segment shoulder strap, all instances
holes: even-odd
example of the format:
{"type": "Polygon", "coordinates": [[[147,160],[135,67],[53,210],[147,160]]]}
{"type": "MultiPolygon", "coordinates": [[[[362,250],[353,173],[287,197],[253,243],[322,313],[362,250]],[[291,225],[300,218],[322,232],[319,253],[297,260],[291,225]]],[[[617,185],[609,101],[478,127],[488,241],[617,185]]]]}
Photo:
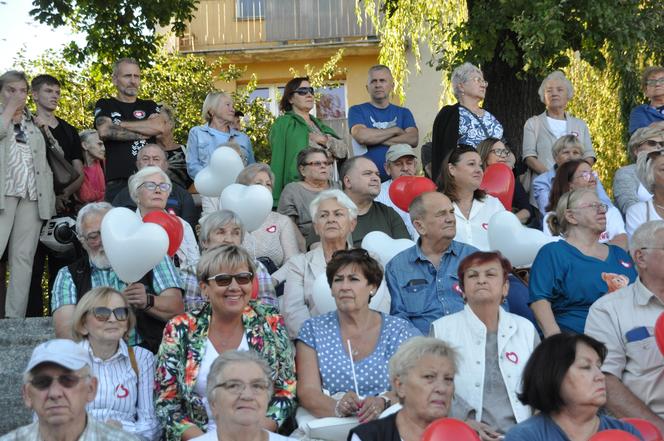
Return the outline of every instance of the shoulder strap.
{"type": "Polygon", "coordinates": [[[139,373],[138,367],[135,354],[133,347],[128,345],[127,348],[131,366],[137,377],[138,377],[139,373]]]}

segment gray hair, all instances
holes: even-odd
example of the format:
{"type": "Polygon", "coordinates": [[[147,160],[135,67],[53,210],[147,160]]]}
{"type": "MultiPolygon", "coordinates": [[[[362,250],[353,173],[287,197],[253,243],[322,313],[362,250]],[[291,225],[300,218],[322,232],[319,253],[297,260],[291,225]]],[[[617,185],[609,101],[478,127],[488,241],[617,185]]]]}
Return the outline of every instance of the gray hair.
{"type": "Polygon", "coordinates": [[[199,222],[200,227],[199,242],[201,248],[206,248],[206,245],[209,240],[209,236],[213,231],[230,223],[234,223],[241,228],[241,240],[243,240],[246,232],[241,219],[236,213],[230,210],[226,210],[222,209],[208,214],[201,218],[199,222]]]}
{"type": "Polygon", "coordinates": [[[662,66],[651,66],[644,69],[644,70],[641,77],[640,83],[643,90],[645,90],[647,86],[647,82],[650,78],[650,77],[659,73],[663,73],[664,71],[664,67],[662,66]]]}
{"type": "Polygon", "coordinates": [[[410,371],[416,366],[424,356],[431,355],[443,358],[447,358],[452,364],[456,374],[458,353],[446,342],[437,338],[431,337],[416,336],[409,339],[402,343],[396,352],[389,361],[389,376],[392,385],[397,378],[407,376],[410,371]]]}
{"type": "Polygon", "coordinates": [[[219,99],[223,97],[226,97],[232,100],[232,97],[228,94],[224,92],[220,91],[216,91],[208,93],[204,101],[202,108],[201,115],[204,120],[209,123],[212,121],[212,117],[210,113],[211,109],[217,106],[219,99]]]}
{"type": "Polygon", "coordinates": [[[117,60],[113,65],[112,72],[112,77],[116,77],[118,73],[120,65],[125,64],[130,64],[135,65],[140,68],[138,61],[133,58],[125,57],[117,60]]]}
{"type": "Polygon", "coordinates": [[[434,192],[424,192],[419,195],[412,200],[409,206],[409,215],[412,222],[416,220],[422,219],[426,214],[425,203],[426,194],[434,192]]]}
{"type": "Polygon", "coordinates": [[[81,141],[81,143],[87,143],[89,139],[92,135],[97,134],[98,136],[98,132],[94,129],[86,129],[79,132],[79,137],[81,141]]]}
{"type": "Polygon", "coordinates": [[[215,359],[211,366],[207,377],[206,392],[206,396],[209,403],[214,402],[214,391],[219,384],[223,381],[223,372],[228,365],[235,363],[240,363],[244,364],[253,363],[257,365],[262,371],[269,386],[268,391],[268,400],[273,394],[272,370],[263,357],[253,350],[247,351],[232,350],[224,352],[215,359]]]}
{"type": "Polygon", "coordinates": [[[557,236],[560,235],[565,236],[571,226],[566,217],[566,211],[569,209],[576,208],[580,199],[587,194],[593,194],[597,196],[597,193],[595,189],[579,188],[579,189],[568,191],[561,196],[556,207],[556,211],[549,216],[547,223],[553,236],[557,236]]]}
{"type": "Polygon", "coordinates": [[[568,100],[571,100],[574,94],[574,89],[572,84],[570,80],[566,77],[564,73],[560,71],[554,71],[545,77],[540,86],[538,92],[541,102],[545,104],[545,94],[546,84],[548,81],[555,80],[561,81],[565,86],[567,90],[567,95],[568,100]]]}
{"type": "Polygon", "coordinates": [[[631,238],[630,243],[630,252],[634,258],[635,251],[652,246],[656,234],[660,231],[664,231],[664,221],[660,220],[652,220],[642,224],[636,229],[631,238]]]}
{"type": "Polygon", "coordinates": [[[76,222],[76,228],[77,234],[79,238],[83,236],[83,231],[82,225],[85,221],[88,216],[93,215],[104,215],[114,207],[110,203],[106,202],[93,202],[88,204],[87,204],[80,209],[77,215],[76,222]]]}
{"type": "Polygon", "coordinates": [[[370,67],[368,71],[368,80],[370,80],[371,76],[371,74],[375,72],[384,70],[387,71],[392,77],[392,73],[389,67],[385,65],[381,64],[377,64],[370,67]]]}
{"type": "Polygon", "coordinates": [[[468,62],[465,62],[454,69],[451,75],[451,83],[453,91],[454,96],[459,100],[461,96],[461,92],[459,86],[463,83],[467,82],[470,78],[473,73],[479,73],[483,77],[482,71],[476,66],[468,62]]]}
{"type": "Polygon", "coordinates": [[[3,73],[0,77],[0,91],[6,83],[21,81],[25,82],[29,89],[30,85],[27,77],[25,72],[16,70],[10,70],[3,73]]]}
{"type": "Polygon", "coordinates": [[[236,268],[245,264],[249,271],[253,273],[255,278],[256,270],[253,258],[249,254],[243,247],[235,245],[220,245],[209,250],[202,255],[197,265],[197,278],[199,282],[207,282],[208,278],[218,273],[221,268],[227,269],[236,268]]]}
{"type": "Polygon", "coordinates": [[[652,194],[654,194],[655,188],[655,178],[654,165],[657,159],[664,156],[664,155],[656,155],[654,159],[651,160],[650,153],[646,152],[642,152],[637,156],[636,167],[636,174],[639,180],[646,190],[652,194]]]}
{"type": "Polygon", "coordinates": [[[355,204],[344,192],[338,189],[329,189],[321,192],[314,198],[309,207],[311,218],[315,220],[320,204],[326,200],[335,199],[339,204],[348,209],[350,219],[353,220],[357,218],[358,212],[357,206],[355,204]]]}
{"type": "Polygon", "coordinates": [[[236,183],[244,185],[252,185],[252,182],[255,178],[258,173],[262,172],[266,173],[269,177],[273,184],[275,180],[275,176],[268,164],[258,162],[249,165],[244,168],[238,175],[236,179],[236,183]]]}
{"type": "Polygon", "coordinates": [[[161,176],[164,180],[164,181],[172,186],[171,178],[160,168],[156,166],[148,166],[138,171],[128,179],[128,187],[130,196],[133,201],[138,204],[138,188],[144,183],[148,176],[157,174],[161,176]]]}
{"type": "Polygon", "coordinates": [[[635,150],[642,144],[649,139],[654,138],[659,136],[664,137],[664,129],[658,127],[650,126],[642,127],[636,130],[631,136],[628,142],[628,153],[631,160],[634,161],[636,158],[636,154],[635,150]]]}
{"type": "Polygon", "coordinates": [[[566,148],[572,147],[576,147],[580,149],[581,154],[583,155],[584,148],[579,139],[576,135],[568,134],[562,136],[555,141],[551,149],[553,158],[556,159],[560,152],[566,148]]]}
{"type": "Polygon", "coordinates": [[[137,160],[140,158],[141,152],[142,152],[146,149],[150,148],[153,149],[157,149],[161,152],[161,156],[162,156],[166,164],[168,164],[168,159],[166,153],[163,149],[162,147],[157,144],[153,143],[147,143],[138,151],[136,156],[137,160]]]}

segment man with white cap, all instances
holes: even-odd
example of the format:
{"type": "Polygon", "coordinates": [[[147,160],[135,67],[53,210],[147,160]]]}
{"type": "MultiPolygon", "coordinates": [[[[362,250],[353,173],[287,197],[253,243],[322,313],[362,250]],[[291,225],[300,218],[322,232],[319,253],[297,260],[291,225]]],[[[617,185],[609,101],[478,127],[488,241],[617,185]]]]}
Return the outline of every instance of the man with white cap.
{"type": "Polygon", "coordinates": [[[26,406],[35,412],[38,421],[19,428],[1,437],[0,441],[122,441],[139,441],[135,436],[95,420],[87,415],[85,408],[86,404],[94,400],[97,389],[97,378],[91,376],[90,366],[91,362],[88,352],[81,346],[70,340],[54,339],[38,345],[34,350],[24,374],[23,396],[26,406]]]}
{"type": "Polygon", "coordinates": [[[400,216],[404,222],[412,240],[416,240],[420,237],[413,225],[408,212],[401,209],[394,204],[389,195],[389,189],[393,181],[402,176],[415,176],[417,171],[417,166],[418,162],[413,149],[409,144],[393,144],[386,152],[384,168],[386,172],[391,178],[381,184],[381,191],[375,200],[393,208],[400,216]]]}

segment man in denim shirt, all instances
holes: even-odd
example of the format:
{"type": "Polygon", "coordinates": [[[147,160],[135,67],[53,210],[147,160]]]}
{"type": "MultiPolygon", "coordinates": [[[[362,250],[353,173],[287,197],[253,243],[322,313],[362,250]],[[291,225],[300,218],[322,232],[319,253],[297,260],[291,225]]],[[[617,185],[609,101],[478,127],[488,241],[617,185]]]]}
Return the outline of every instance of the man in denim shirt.
{"type": "Polygon", "coordinates": [[[452,240],[456,234],[456,224],[453,205],[448,197],[439,192],[427,192],[414,199],[409,208],[411,220],[420,237],[416,245],[397,254],[386,266],[385,275],[391,298],[391,314],[410,320],[424,335],[428,335],[431,322],[443,316],[463,310],[463,302],[457,276],[458,265],[464,257],[478,250],[475,247],[452,240]]]}

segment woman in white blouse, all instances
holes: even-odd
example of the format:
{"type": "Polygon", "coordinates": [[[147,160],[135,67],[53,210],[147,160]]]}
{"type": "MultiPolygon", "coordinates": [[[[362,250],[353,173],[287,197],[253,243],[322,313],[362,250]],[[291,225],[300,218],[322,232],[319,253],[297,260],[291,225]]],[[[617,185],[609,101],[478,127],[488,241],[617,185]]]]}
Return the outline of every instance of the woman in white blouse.
{"type": "Polygon", "coordinates": [[[87,405],[87,411],[92,417],[149,441],[159,439],[161,428],[155,414],[153,395],[155,364],[154,354],[142,347],[128,347],[124,339],[135,324],[136,318],[126,299],[120,292],[108,287],[99,287],[91,290],[78,301],[73,318],[73,339],[89,351],[92,361],[92,375],[98,379],[98,388],[96,398],[87,405]]]}
{"type": "Polygon", "coordinates": [[[450,198],[453,203],[456,220],[456,235],[454,240],[471,245],[486,252],[490,248],[488,238],[488,222],[495,213],[506,210],[501,202],[496,198],[487,194],[480,187],[483,177],[483,171],[481,157],[473,147],[465,145],[459,145],[448,157],[444,162],[438,184],[438,189],[450,198]]]}
{"type": "Polygon", "coordinates": [[[652,220],[660,220],[664,219],[664,150],[656,150],[648,153],[643,152],[638,155],[636,167],[636,173],[639,180],[646,190],[654,195],[651,200],[639,202],[632,205],[627,209],[626,216],[626,227],[627,233],[630,237],[638,227],[645,222],[652,220]]]}

